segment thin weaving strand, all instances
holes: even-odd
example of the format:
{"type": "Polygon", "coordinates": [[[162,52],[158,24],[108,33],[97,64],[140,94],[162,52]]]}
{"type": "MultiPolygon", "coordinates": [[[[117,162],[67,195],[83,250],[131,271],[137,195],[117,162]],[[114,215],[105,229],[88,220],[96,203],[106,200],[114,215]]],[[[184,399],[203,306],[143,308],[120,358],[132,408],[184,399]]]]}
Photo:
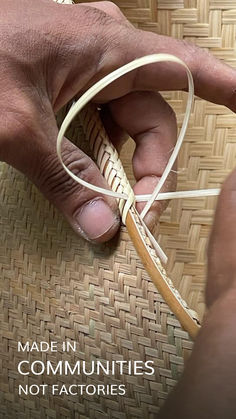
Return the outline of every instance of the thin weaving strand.
{"type": "MultiPolygon", "coordinates": [[[[63,122],[59,131],[57,141],[57,153],[62,165],[68,174],[77,182],[88,188],[100,193],[117,198],[126,200],[126,203],[123,207],[121,213],[123,223],[126,224],[126,218],[129,208],[135,203],[135,195],[131,187],[126,188],[122,194],[118,191],[111,191],[91,184],[77,177],[72,171],[67,168],[62,159],[61,152],[61,148],[65,132],[74,118],[83,108],[90,101],[103,89],[117,79],[133,70],[148,64],[168,61],[177,63],[184,67],[187,73],[189,90],[185,116],[182,127],[180,131],[179,136],[173,151],[165,169],[158,184],[151,195],[146,199],[142,199],[147,202],[140,216],[142,220],[158,195],[162,186],[167,178],[176,159],[185,136],[191,112],[194,94],[194,86],[191,72],[184,62],[175,56],[167,54],[153,54],[135,60],[125,65],[109,74],[99,81],[86,92],[78,101],[74,103],[63,122]]],[[[168,259],[166,255],[150,232],[144,224],[144,228],[147,230],[147,234],[152,242],[159,256],[164,263],[167,263],[168,259]]],[[[121,165],[117,153],[113,150],[115,154],[112,163],[114,172],[120,171],[121,165]]],[[[107,161],[110,154],[109,144],[107,144],[107,161]]],[[[212,190],[210,194],[212,195],[212,190]]]]}
{"type": "MultiPolygon", "coordinates": [[[[81,179],[68,169],[63,162],[61,155],[61,147],[65,133],[74,118],[83,108],[89,102],[102,90],[107,86],[122,76],[145,65],[161,62],[174,62],[184,67],[188,77],[188,84],[189,90],[185,116],[182,127],[180,131],[179,136],[170,158],[161,178],[151,197],[142,212],[141,217],[143,218],[145,214],[153,203],[159,192],[158,185],[163,185],[176,159],[185,135],[190,117],[194,94],[194,86],[191,72],[183,61],[173,55],[167,54],[152,54],[135,60],[125,65],[109,74],[99,81],[80,97],[78,101],[74,103],[63,122],[60,128],[57,139],[57,153],[62,165],[66,171],[76,182],[97,192],[120,199],[126,199],[131,206],[132,202],[129,196],[95,186],[81,179]]],[[[122,219],[125,225],[125,217],[122,213],[122,219]]],[[[134,195],[132,197],[134,200],[134,195]]]]}
{"type": "MultiPolygon", "coordinates": [[[[97,192],[101,193],[121,199],[125,199],[126,203],[122,208],[121,214],[123,223],[126,224],[126,218],[128,211],[135,202],[135,195],[127,180],[127,186],[124,190],[124,194],[113,192],[91,184],[79,178],[70,171],[63,162],[61,154],[61,148],[65,132],[75,116],[81,111],[85,105],[89,102],[103,89],[117,79],[130,72],[145,65],[160,62],[172,62],[177,63],[184,67],[187,73],[189,90],[185,116],[177,141],[167,165],[157,186],[145,206],[140,216],[142,219],[153,203],[166,179],[176,159],[184,138],[187,129],[188,123],[190,117],[194,94],[194,86],[191,72],[183,61],[173,55],[167,54],[153,54],[135,60],[119,68],[106,76],[85,92],[78,101],[74,103],[62,124],[57,137],[57,153],[62,165],[68,174],[76,181],[84,186],[89,188],[97,192]]],[[[165,253],[150,232],[144,223],[142,222],[149,238],[162,261],[166,264],[168,259],[165,253]]],[[[107,147],[108,156],[111,152],[115,153],[112,163],[114,171],[123,170],[120,160],[116,151],[110,149],[110,145],[108,142],[107,147]]]]}
{"type": "MultiPolygon", "coordinates": [[[[62,160],[61,151],[61,147],[65,132],[73,119],[91,100],[96,95],[105,87],[121,76],[134,69],[150,63],[164,61],[176,62],[185,67],[188,76],[189,92],[186,110],[182,128],[175,147],[166,168],[160,181],[163,185],[170,171],[177,156],[185,135],[190,115],[194,92],[192,76],[190,71],[186,65],[176,57],[166,54],[155,54],[153,55],[139,58],[106,76],[89,89],[71,108],[63,122],[59,131],[57,142],[57,150],[58,156],[66,172],[76,181],[98,192],[105,192],[106,195],[114,196],[119,198],[119,207],[122,218],[132,236],[132,229],[129,230],[128,226],[127,217],[129,216],[131,225],[136,229],[136,233],[133,237],[134,242],[138,251],[140,245],[147,253],[146,257],[141,253],[140,255],[152,279],[180,321],[183,326],[190,334],[193,338],[196,336],[199,326],[199,322],[196,313],[191,310],[174,287],[161,264],[157,255],[166,263],[167,257],[145,224],[141,216],[137,212],[135,208],[135,195],[127,179],[117,152],[112,145],[106,135],[102,136],[97,134],[90,145],[94,153],[98,166],[111,187],[113,192],[98,187],[90,184],[78,178],[66,167],[62,160]],[[138,237],[139,244],[136,242],[138,237]]],[[[86,133],[90,141],[95,124],[94,116],[97,111],[93,106],[93,116],[89,118],[89,124],[86,125],[86,116],[83,124],[86,128],[86,133]]],[[[156,198],[159,192],[157,186],[148,201],[145,208],[149,208],[156,198]]]]}
{"type": "MultiPolygon", "coordinates": [[[[168,192],[162,193],[158,193],[157,198],[156,196],[155,200],[163,200],[178,199],[189,198],[202,197],[217,196],[219,195],[221,190],[218,188],[214,188],[216,189],[203,189],[201,190],[183,191],[168,192]]],[[[135,195],[136,202],[140,202],[147,201],[151,196],[151,194],[145,194],[143,195],[135,195]]]]}
{"type": "MultiPolygon", "coordinates": [[[[167,178],[176,159],[185,135],[191,111],[194,93],[193,79],[190,71],[184,63],[176,57],[166,54],[156,54],[140,58],[111,73],[98,82],[87,91],[72,107],[63,122],[59,131],[57,142],[57,151],[59,159],[66,172],[75,180],[79,183],[95,191],[119,198],[119,207],[123,222],[127,227],[138,253],[140,244],[143,250],[140,255],[153,281],[184,327],[189,333],[192,338],[195,338],[200,325],[196,313],[191,310],[174,287],[172,282],[168,277],[157,256],[161,257],[162,261],[167,262],[167,257],[154,238],[142,219],[145,215],[158,195],[162,186],[167,178]],[[96,135],[91,144],[91,137],[94,127],[94,118],[97,110],[93,108],[92,117],[89,121],[91,129],[87,126],[86,134],[99,166],[102,173],[115,193],[96,186],[84,181],[73,174],[63,163],[61,153],[61,147],[64,135],[73,118],[80,112],[90,100],[105,87],[121,76],[134,69],[150,63],[165,61],[175,62],[185,67],[187,73],[189,89],[186,111],[182,127],[175,147],[167,165],[159,182],[152,194],[148,198],[144,196],[137,197],[143,201],[147,200],[145,207],[140,216],[135,209],[135,195],[127,179],[117,152],[112,145],[106,135],[96,135]],[[147,252],[147,261],[143,253],[145,249],[147,252]],[[133,234],[132,227],[137,231],[133,234]]],[[[211,190],[209,195],[219,194],[219,190],[211,190]]],[[[202,195],[206,196],[207,192],[205,190],[202,195]]],[[[101,134],[102,128],[101,128],[99,134],[101,134]]]]}
{"type": "MultiPolygon", "coordinates": [[[[155,249],[149,237],[141,219],[133,204],[127,214],[127,229],[148,273],[161,294],[162,294],[172,311],[177,317],[185,330],[189,332],[190,336],[194,339],[198,332],[200,324],[196,313],[188,307],[186,303],[182,298],[179,293],[174,287],[172,282],[168,277],[165,270],[162,266],[159,258],[157,257],[155,249]]],[[[80,117],[86,137],[89,142],[90,146],[101,172],[107,180],[110,186],[115,190],[121,192],[130,192],[132,189],[128,182],[117,153],[110,141],[101,122],[100,117],[95,105],[90,105],[81,111],[80,117]]],[[[126,201],[123,198],[119,203],[119,208],[122,213],[126,201]]]]}
{"type": "MultiPolygon", "coordinates": [[[[127,229],[137,251],[146,269],[157,288],[180,322],[185,330],[189,332],[190,336],[194,339],[198,332],[200,324],[196,312],[190,309],[175,288],[172,283],[156,254],[156,250],[152,241],[152,236],[147,234],[147,228],[133,204],[127,214],[126,225],[127,229]]],[[[119,161],[120,169],[116,174],[113,168],[114,160],[118,153],[110,142],[105,130],[101,122],[100,117],[95,105],[90,104],[83,109],[80,114],[80,118],[84,131],[85,135],[103,176],[104,176],[112,188],[121,192],[127,187],[127,177],[119,161]],[[106,148],[107,144],[110,147],[106,148]]],[[[125,204],[125,200],[120,200],[119,205],[121,212],[125,204]]]]}

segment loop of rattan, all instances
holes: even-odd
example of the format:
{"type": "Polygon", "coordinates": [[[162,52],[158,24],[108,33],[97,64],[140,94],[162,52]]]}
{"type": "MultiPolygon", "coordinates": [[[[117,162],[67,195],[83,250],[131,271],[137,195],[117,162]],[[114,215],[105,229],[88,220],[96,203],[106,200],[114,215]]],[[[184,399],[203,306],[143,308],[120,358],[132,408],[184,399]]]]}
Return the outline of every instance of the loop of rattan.
{"type": "MultiPolygon", "coordinates": [[[[157,288],[183,327],[194,340],[198,332],[200,325],[197,313],[189,308],[176,289],[171,281],[162,265],[157,253],[165,259],[166,257],[164,253],[144,223],[142,217],[150,207],[161,187],[167,177],[170,170],[175,159],[173,161],[174,152],[173,152],[167,167],[164,172],[160,181],[150,198],[140,216],[135,208],[135,196],[127,178],[117,152],[110,142],[102,125],[96,107],[92,105],[88,105],[86,110],[82,109],[82,122],[85,134],[101,172],[107,181],[112,190],[116,192],[117,196],[120,194],[119,198],[123,195],[126,199],[119,200],[119,208],[123,223],[125,224],[136,249],[146,269],[157,288]],[[173,162],[170,166],[171,158],[173,162]]],[[[74,175],[64,164],[61,155],[61,145],[64,133],[68,124],[67,115],[59,131],[57,142],[57,152],[60,160],[64,168],[71,177],[79,182],[91,186],[74,175]]],[[[189,95],[184,123],[179,138],[186,129],[192,103],[193,89],[189,95]]],[[[168,56],[167,59],[179,61],[182,65],[186,67],[189,84],[189,90],[192,82],[192,77],[188,68],[176,57],[168,56]]],[[[178,140],[175,149],[178,150],[183,142],[178,140]]],[[[99,192],[104,192],[98,187],[93,188],[99,192]]],[[[108,81],[104,86],[109,84],[112,81],[108,81]]],[[[70,119],[73,120],[73,111],[70,119]]],[[[89,101],[84,99],[85,104],[89,101]]],[[[98,88],[98,93],[102,88],[98,88]]]]}
{"type": "MultiPolygon", "coordinates": [[[[190,117],[194,94],[194,86],[192,74],[187,66],[184,62],[174,55],[161,53],[149,55],[139,58],[128,63],[110,73],[96,83],[85,92],[73,105],[69,111],[60,128],[57,139],[57,151],[58,157],[64,169],[72,179],[83,186],[88,188],[96,192],[100,193],[120,199],[129,201],[122,209],[121,215],[123,223],[126,224],[126,217],[128,210],[135,201],[135,196],[129,187],[129,194],[117,192],[116,188],[111,190],[105,189],[88,182],[74,174],[64,163],[62,157],[62,145],[66,131],[75,117],[96,95],[113,82],[126,74],[149,64],[164,62],[170,62],[183,66],[186,72],[188,83],[188,96],[185,113],[182,126],[172,153],[159,181],[151,195],[147,200],[146,204],[140,215],[141,221],[146,214],[157,197],[168,176],[177,157],[184,139],[190,117]]],[[[142,223],[147,232],[147,234],[161,260],[165,263],[167,263],[168,258],[148,229],[143,222],[142,223]]],[[[114,155],[112,158],[114,170],[120,170],[120,164],[118,160],[118,156],[114,155]]],[[[121,179],[124,175],[121,172],[121,179]]],[[[107,146],[109,149],[109,141],[107,146]]]]}

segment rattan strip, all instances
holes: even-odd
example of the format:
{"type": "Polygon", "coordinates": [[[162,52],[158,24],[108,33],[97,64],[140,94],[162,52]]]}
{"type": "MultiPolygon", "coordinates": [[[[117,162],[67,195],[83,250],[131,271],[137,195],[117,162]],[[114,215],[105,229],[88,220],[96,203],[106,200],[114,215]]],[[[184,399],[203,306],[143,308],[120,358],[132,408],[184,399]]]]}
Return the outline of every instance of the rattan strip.
{"type": "MultiPolygon", "coordinates": [[[[200,324],[197,313],[189,308],[187,304],[181,297],[178,291],[176,290],[162,265],[148,236],[147,230],[133,204],[130,208],[130,204],[120,199],[119,206],[122,215],[126,204],[128,209],[127,218],[125,215],[125,220],[128,231],[136,249],[146,269],[158,290],[180,322],[183,327],[190,335],[194,339],[198,332],[200,324]]],[[[100,119],[96,106],[90,104],[82,111],[80,116],[86,138],[89,143],[101,172],[106,179],[113,190],[122,193],[132,194],[132,190],[125,173],[117,152],[110,142],[100,119]]]]}

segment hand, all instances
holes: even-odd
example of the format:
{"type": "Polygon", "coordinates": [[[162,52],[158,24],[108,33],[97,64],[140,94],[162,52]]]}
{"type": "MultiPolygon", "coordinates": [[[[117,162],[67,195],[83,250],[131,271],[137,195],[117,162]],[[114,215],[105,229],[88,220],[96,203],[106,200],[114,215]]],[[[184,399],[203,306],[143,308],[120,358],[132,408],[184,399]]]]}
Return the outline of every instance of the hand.
{"type": "MultiPolygon", "coordinates": [[[[0,24],[1,36],[0,45],[1,62],[0,85],[1,94],[0,101],[1,116],[0,125],[0,158],[24,173],[34,182],[42,193],[62,212],[76,231],[91,240],[102,241],[110,239],[120,226],[116,200],[106,197],[102,197],[72,181],[63,170],[56,155],[57,126],[54,113],[76,95],[80,95],[96,81],[114,69],[138,57],[149,54],[163,52],[175,54],[190,67],[194,78],[196,94],[208,100],[236,109],[236,71],[213,58],[206,52],[185,42],[134,29],[113,3],[105,2],[75,5],[62,5],[46,0],[5,0],[1,6],[0,24]]],[[[103,105],[103,118],[108,132],[115,145],[120,149],[124,131],[130,135],[137,144],[133,159],[133,169],[137,182],[134,188],[136,193],[147,193],[152,191],[164,169],[176,139],[176,121],[173,111],[155,90],[185,90],[187,86],[186,74],[179,65],[162,63],[146,66],[129,74],[105,89],[95,100],[103,105]]],[[[89,182],[104,187],[108,187],[95,164],[80,150],[66,140],[63,150],[63,160],[77,174],[89,182]]],[[[145,220],[149,225],[154,223],[162,208],[159,203],[155,203],[145,220]]],[[[175,179],[173,173],[164,187],[174,190],[175,179]]],[[[139,203],[138,210],[144,205],[139,203]]]]}
{"type": "Polygon", "coordinates": [[[236,290],[236,170],[234,170],[224,183],[218,202],[215,217],[208,248],[208,269],[206,293],[206,302],[209,308],[217,299],[224,297],[225,294],[230,293],[235,294],[236,290]]]}
{"type": "Polygon", "coordinates": [[[161,411],[159,419],[190,419],[209,418],[220,419],[224,418],[231,419],[236,417],[235,389],[236,381],[236,371],[234,367],[236,360],[236,333],[235,329],[236,315],[236,228],[236,169],[228,178],[223,186],[221,194],[219,198],[214,222],[210,239],[208,251],[207,304],[209,309],[206,313],[201,329],[197,337],[192,354],[186,365],[183,375],[161,411]],[[220,393],[221,397],[215,397],[220,393]]]}

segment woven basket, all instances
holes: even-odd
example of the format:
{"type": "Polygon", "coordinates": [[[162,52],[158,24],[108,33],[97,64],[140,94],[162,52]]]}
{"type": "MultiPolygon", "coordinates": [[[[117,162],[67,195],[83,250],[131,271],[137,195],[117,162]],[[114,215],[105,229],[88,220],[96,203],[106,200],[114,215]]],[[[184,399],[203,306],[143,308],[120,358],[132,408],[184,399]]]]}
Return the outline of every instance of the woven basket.
{"type": "MultiPolygon", "coordinates": [[[[154,418],[181,374],[184,362],[191,352],[192,343],[164,302],[146,273],[124,227],[116,238],[109,244],[94,246],[77,237],[57,212],[25,177],[7,165],[1,164],[0,183],[1,222],[0,226],[1,246],[0,259],[1,281],[1,352],[0,415],[4,418],[154,418]],[[126,369],[122,376],[109,377],[93,375],[89,377],[53,376],[46,377],[20,376],[17,372],[18,362],[24,359],[56,362],[63,359],[73,363],[84,360],[90,364],[92,360],[125,360],[154,361],[155,375],[130,376],[126,369]],[[122,396],[19,396],[18,384],[64,384],[126,384],[126,394],[122,396]],[[17,341],[75,341],[79,343],[77,353],[50,353],[25,355],[17,352],[17,341]]],[[[203,47],[209,48],[213,54],[236,67],[236,61],[234,52],[236,20],[235,0],[221,2],[217,1],[198,0],[138,1],[116,1],[131,21],[139,28],[190,40],[203,47]]],[[[162,216],[159,228],[159,240],[169,257],[168,271],[177,288],[188,303],[202,318],[204,309],[205,251],[216,202],[215,198],[174,200],[162,216]]],[[[224,108],[196,99],[188,132],[179,157],[178,189],[194,189],[220,186],[227,175],[235,165],[236,120],[232,113],[224,108]]],[[[186,96],[181,93],[164,93],[165,97],[177,113],[178,123],[182,122],[186,96]]],[[[130,160],[133,145],[131,141],[123,148],[122,159],[128,176],[132,179],[130,160]]],[[[69,136],[73,141],[83,143],[83,133],[78,119],[71,128],[69,136]]]]}

